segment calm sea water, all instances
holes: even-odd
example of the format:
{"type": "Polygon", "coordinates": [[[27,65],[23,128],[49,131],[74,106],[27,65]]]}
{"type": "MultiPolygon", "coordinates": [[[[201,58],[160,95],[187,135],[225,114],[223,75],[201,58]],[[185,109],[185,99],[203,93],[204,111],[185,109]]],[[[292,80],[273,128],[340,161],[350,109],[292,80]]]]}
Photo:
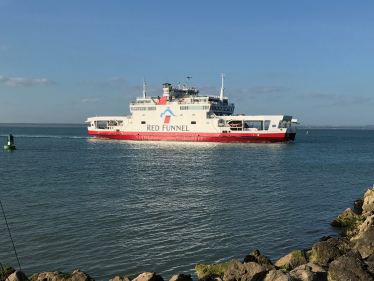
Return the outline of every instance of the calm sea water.
{"type": "MultiPolygon", "coordinates": [[[[0,194],[23,270],[29,275],[36,272],[55,271],[70,272],[79,268],[97,280],[106,281],[118,275],[132,277],[146,271],[155,271],[167,280],[174,274],[183,273],[195,274],[194,267],[196,263],[221,263],[235,258],[240,261],[255,248],[274,261],[294,250],[311,248],[323,235],[339,235],[329,223],[374,185],[374,130],[308,130],[299,130],[296,142],[284,144],[157,142],[102,140],[89,137],[84,127],[0,127],[0,145],[6,144],[6,134],[11,133],[15,136],[16,151],[0,150],[0,194]]],[[[0,219],[0,261],[3,265],[18,267],[2,213],[0,219]]]]}

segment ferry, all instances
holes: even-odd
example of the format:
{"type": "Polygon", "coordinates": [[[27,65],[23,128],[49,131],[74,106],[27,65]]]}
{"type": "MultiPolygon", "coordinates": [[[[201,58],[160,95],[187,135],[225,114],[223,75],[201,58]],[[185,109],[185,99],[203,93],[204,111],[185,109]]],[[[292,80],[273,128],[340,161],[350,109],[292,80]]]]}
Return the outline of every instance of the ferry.
{"type": "Polygon", "coordinates": [[[98,116],[88,118],[86,122],[90,123],[88,130],[89,135],[101,138],[136,140],[198,141],[219,142],[280,142],[295,141],[296,127],[292,124],[297,124],[297,120],[288,115],[254,115],[234,114],[235,105],[228,102],[228,98],[224,96],[224,76],[222,73],[222,84],[220,96],[200,95],[197,88],[188,86],[188,82],[191,77],[187,77],[186,85],[174,87],[168,83],[163,84],[163,91],[162,96],[147,96],[145,88],[145,78],[143,82],[143,96],[130,103],[130,116],[98,116]]]}

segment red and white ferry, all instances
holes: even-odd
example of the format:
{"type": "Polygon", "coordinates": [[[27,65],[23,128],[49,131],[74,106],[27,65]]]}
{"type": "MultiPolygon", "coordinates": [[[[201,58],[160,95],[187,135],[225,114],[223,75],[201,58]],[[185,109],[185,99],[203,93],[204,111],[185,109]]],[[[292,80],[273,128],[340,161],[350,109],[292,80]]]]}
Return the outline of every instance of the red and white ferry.
{"type": "Polygon", "coordinates": [[[183,141],[207,141],[230,142],[286,142],[295,139],[296,129],[292,124],[296,124],[297,120],[287,115],[263,115],[257,116],[240,114],[234,115],[234,104],[228,102],[228,98],[224,96],[224,89],[223,85],[224,78],[222,74],[222,86],[220,96],[200,95],[198,89],[188,86],[188,79],[185,86],[172,87],[169,83],[163,84],[163,97],[147,97],[145,89],[145,79],[143,85],[143,95],[130,104],[131,115],[111,117],[100,116],[88,118],[86,122],[90,123],[88,130],[89,134],[97,137],[106,138],[136,140],[160,140],[183,141]]]}

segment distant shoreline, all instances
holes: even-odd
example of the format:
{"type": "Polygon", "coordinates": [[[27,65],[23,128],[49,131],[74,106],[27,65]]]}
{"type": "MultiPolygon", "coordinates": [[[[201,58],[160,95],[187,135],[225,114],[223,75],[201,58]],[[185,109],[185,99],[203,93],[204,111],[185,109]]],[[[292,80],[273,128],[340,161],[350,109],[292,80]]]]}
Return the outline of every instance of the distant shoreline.
{"type": "Polygon", "coordinates": [[[83,124],[65,123],[0,123],[0,126],[9,127],[51,127],[88,127],[88,124],[83,124]]]}

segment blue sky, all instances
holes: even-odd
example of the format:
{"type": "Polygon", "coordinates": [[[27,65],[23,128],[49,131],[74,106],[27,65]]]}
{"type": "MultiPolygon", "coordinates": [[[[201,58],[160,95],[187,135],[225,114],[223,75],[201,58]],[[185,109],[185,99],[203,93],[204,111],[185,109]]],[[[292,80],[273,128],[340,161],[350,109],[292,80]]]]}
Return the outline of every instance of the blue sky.
{"type": "Polygon", "coordinates": [[[201,94],[219,94],[221,83],[221,73],[225,73],[225,95],[236,104],[235,112],[251,115],[267,115],[280,114],[293,115],[303,125],[374,125],[374,1],[163,1],[34,1],[0,0],[0,122],[82,123],[89,117],[100,115],[129,115],[129,102],[142,94],[142,79],[146,77],[148,95],[161,95],[163,83],[184,84],[187,76],[193,76],[190,83],[199,88],[201,94]]]}

